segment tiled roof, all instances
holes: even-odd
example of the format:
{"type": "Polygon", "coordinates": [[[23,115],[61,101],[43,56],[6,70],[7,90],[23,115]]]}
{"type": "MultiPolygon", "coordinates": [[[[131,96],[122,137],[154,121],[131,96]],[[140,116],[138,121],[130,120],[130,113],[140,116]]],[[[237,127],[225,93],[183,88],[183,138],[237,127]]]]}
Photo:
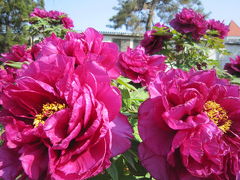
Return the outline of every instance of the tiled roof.
{"type": "Polygon", "coordinates": [[[230,31],[229,31],[227,36],[240,36],[240,27],[233,21],[231,21],[229,25],[229,27],[230,31]]]}

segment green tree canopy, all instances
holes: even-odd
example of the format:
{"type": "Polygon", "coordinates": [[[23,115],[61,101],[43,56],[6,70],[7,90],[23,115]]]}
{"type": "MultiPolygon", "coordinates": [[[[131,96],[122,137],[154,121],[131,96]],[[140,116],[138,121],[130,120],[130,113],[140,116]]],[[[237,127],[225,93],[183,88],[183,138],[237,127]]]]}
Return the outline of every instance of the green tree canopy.
{"type": "Polygon", "coordinates": [[[17,44],[22,44],[27,42],[28,40],[28,33],[25,29],[24,26],[26,25],[28,16],[35,7],[44,7],[44,0],[35,0],[37,1],[31,0],[0,0],[0,53],[3,52],[7,51],[12,45],[17,44]]]}
{"type": "Polygon", "coordinates": [[[158,22],[168,23],[170,19],[173,19],[173,16],[183,8],[191,8],[199,12],[203,12],[203,8],[202,4],[200,0],[118,0],[118,6],[113,8],[113,9],[117,11],[117,14],[110,18],[111,25],[106,26],[116,29],[120,28],[124,26],[127,28],[125,29],[135,32],[140,32],[151,29],[154,22],[154,18],[158,17],[158,22]]]}

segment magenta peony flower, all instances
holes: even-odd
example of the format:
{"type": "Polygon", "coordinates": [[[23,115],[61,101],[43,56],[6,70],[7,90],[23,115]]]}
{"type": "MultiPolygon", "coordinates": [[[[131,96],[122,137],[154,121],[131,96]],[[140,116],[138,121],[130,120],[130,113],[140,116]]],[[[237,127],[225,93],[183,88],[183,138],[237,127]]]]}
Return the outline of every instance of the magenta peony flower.
{"type": "Polygon", "coordinates": [[[134,82],[136,83],[140,83],[140,82],[144,85],[148,84],[150,81],[154,79],[158,72],[163,71],[165,70],[166,66],[164,62],[166,57],[162,55],[158,55],[150,56],[145,54],[145,50],[142,46],[138,46],[134,49],[129,48],[128,47],[127,52],[122,52],[119,57],[119,65],[122,71],[123,75],[129,78],[134,82]]]}
{"type": "Polygon", "coordinates": [[[85,63],[75,69],[75,58],[59,54],[51,54],[53,55],[42,56],[30,65],[28,69],[20,77],[15,80],[15,83],[4,88],[2,94],[3,108],[0,118],[0,122],[5,126],[5,131],[2,137],[5,141],[3,146],[0,149],[1,154],[0,159],[0,177],[4,179],[14,179],[19,176],[26,176],[30,179],[75,179],[82,180],[96,175],[110,166],[110,158],[124,152],[129,148],[131,144],[129,140],[132,136],[132,130],[126,117],[120,113],[121,101],[121,96],[116,88],[111,86],[109,77],[104,69],[95,62],[91,61],[85,63]]]}
{"type": "Polygon", "coordinates": [[[200,14],[191,9],[184,8],[180,13],[176,14],[175,19],[174,19],[170,21],[170,24],[174,29],[183,34],[189,34],[191,35],[193,39],[198,40],[204,35],[205,35],[208,28],[208,24],[203,15],[200,14]]]}
{"type": "Polygon", "coordinates": [[[70,29],[74,27],[72,19],[71,19],[68,17],[63,17],[61,20],[63,25],[66,29],[70,29]]]}
{"type": "Polygon", "coordinates": [[[48,12],[43,9],[35,8],[33,12],[31,12],[30,17],[37,17],[44,18],[48,17],[48,12]]]}
{"type": "Polygon", "coordinates": [[[212,19],[208,21],[208,29],[213,30],[214,30],[218,31],[219,35],[218,36],[219,38],[224,39],[225,36],[227,36],[229,29],[230,28],[223,23],[224,22],[217,21],[213,19],[212,19]]]}
{"type": "Polygon", "coordinates": [[[49,11],[49,12],[42,9],[36,8],[35,8],[33,12],[30,15],[30,17],[37,17],[44,18],[48,18],[56,20],[60,20],[60,21],[66,29],[72,29],[70,28],[74,27],[72,19],[69,18],[65,13],[57,11],[49,11]]]}
{"type": "MultiPolygon", "coordinates": [[[[0,93],[2,93],[2,89],[5,88],[3,87],[10,83],[13,83],[14,82],[14,78],[13,74],[8,72],[7,70],[1,69],[0,70],[0,93]]],[[[2,105],[1,94],[0,96],[0,105],[2,105]]]]}
{"type": "Polygon", "coordinates": [[[33,46],[32,51],[33,56],[36,60],[44,56],[51,56],[54,54],[60,54],[68,57],[72,57],[76,59],[76,66],[83,64],[88,61],[95,61],[103,67],[104,67],[107,72],[111,78],[117,78],[120,73],[116,65],[118,58],[119,53],[118,46],[114,43],[107,42],[103,42],[103,36],[93,28],[89,28],[84,32],[82,33],[68,32],[64,40],[59,38],[54,35],[50,37],[45,39],[44,41],[33,46]]]}
{"type": "Polygon", "coordinates": [[[240,56],[236,56],[236,57],[235,59],[231,58],[230,59],[230,63],[226,63],[224,67],[225,71],[226,69],[228,73],[234,75],[238,77],[240,77],[240,56]]]}
{"type": "Polygon", "coordinates": [[[195,71],[185,72],[179,69],[177,70],[170,70],[165,73],[160,73],[154,82],[149,85],[150,98],[142,104],[139,110],[139,133],[143,141],[139,147],[139,157],[143,165],[151,174],[156,179],[166,180],[207,179],[238,179],[240,170],[239,162],[240,154],[240,141],[239,137],[240,133],[239,123],[240,109],[240,104],[239,87],[234,85],[230,85],[227,80],[222,80],[217,78],[215,71],[211,70],[205,71],[195,71]]]}
{"type": "MultiPolygon", "coordinates": [[[[147,31],[146,31],[144,35],[144,39],[142,40],[140,44],[145,48],[146,53],[151,54],[153,54],[162,50],[163,42],[171,38],[171,35],[168,34],[158,35],[153,34],[157,32],[154,28],[153,30],[147,31]]],[[[164,30],[170,31],[169,27],[166,26],[162,24],[158,23],[153,26],[160,28],[164,28],[164,30]]]]}
{"type": "Polygon", "coordinates": [[[28,61],[26,62],[31,62],[33,61],[32,58],[30,50],[28,50],[26,45],[15,45],[11,47],[10,52],[6,53],[3,53],[1,54],[2,58],[0,60],[4,62],[9,61],[21,62],[28,61]]]}

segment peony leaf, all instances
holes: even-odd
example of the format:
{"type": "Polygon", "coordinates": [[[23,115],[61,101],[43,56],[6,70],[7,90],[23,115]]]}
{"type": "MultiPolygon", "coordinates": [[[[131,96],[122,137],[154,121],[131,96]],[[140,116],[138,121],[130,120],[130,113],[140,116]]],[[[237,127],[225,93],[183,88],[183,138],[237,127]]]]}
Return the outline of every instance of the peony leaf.
{"type": "Polygon", "coordinates": [[[112,165],[107,169],[107,173],[108,172],[112,179],[113,180],[118,180],[119,179],[118,176],[118,171],[116,167],[114,162],[112,162],[112,165]]]}

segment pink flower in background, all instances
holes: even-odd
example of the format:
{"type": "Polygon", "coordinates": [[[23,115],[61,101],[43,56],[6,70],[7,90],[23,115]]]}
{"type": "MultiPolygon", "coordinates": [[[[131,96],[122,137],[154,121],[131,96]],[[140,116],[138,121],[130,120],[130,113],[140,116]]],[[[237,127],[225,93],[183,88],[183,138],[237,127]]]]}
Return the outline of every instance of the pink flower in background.
{"type": "Polygon", "coordinates": [[[86,179],[100,173],[110,165],[110,158],[124,152],[129,148],[131,144],[129,139],[132,137],[132,130],[126,117],[120,113],[121,103],[121,96],[117,88],[111,86],[109,77],[105,70],[95,62],[88,61],[75,69],[75,58],[66,56],[61,54],[46,55],[48,56],[42,56],[30,65],[28,69],[20,77],[16,79],[14,84],[4,87],[2,95],[3,107],[1,114],[0,121],[5,126],[5,131],[2,137],[5,141],[4,146],[0,147],[1,154],[0,159],[0,177],[14,179],[21,174],[31,179],[86,179]]]}
{"type": "Polygon", "coordinates": [[[226,69],[228,73],[234,75],[238,77],[240,77],[240,56],[236,56],[236,57],[235,59],[231,58],[230,59],[230,63],[226,63],[224,67],[225,71],[226,69]]]}
{"type": "Polygon", "coordinates": [[[33,12],[30,15],[30,17],[37,17],[44,18],[48,18],[56,20],[60,20],[60,21],[66,29],[70,29],[74,27],[72,19],[69,18],[65,13],[57,11],[46,11],[42,9],[36,8],[35,8],[33,12]]]}
{"type": "Polygon", "coordinates": [[[32,58],[30,50],[28,50],[26,45],[15,45],[11,47],[10,52],[6,53],[3,53],[1,54],[2,58],[1,57],[0,61],[6,62],[7,61],[24,62],[24,61],[31,62],[33,61],[32,58]]]}
{"type": "Polygon", "coordinates": [[[183,34],[189,34],[191,35],[193,39],[198,40],[204,35],[205,35],[208,28],[208,24],[206,20],[205,21],[204,16],[199,13],[198,13],[191,9],[184,8],[180,13],[176,14],[176,15],[174,19],[170,21],[170,25],[177,31],[183,34]]]}
{"type": "Polygon", "coordinates": [[[144,85],[148,84],[150,81],[154,79],[158,72],[163,71],[165,70],[166,66],[164,62],[166,57],[162,55],[158,55],[150,56],[146,54],[144,49],[142,46],[138,46],[134,49],[129,48],[128,47],[127,52],[122,52],[119,57],[119,65],[122,71],[123,75],[129,78],[134,82],[137,83],[141,83],[144,85]]]}
{"type": "Polygon", "coordinates": [[[71,19],[68,17],[63,17],[61,20],[63,24],[63,25],[66,29],[70,29],[74,27],[72,19],[71,19]]]}
{"type": "Polygon", "coordinates": [[[225,35],[226,37],[229,30],[229,27],[224,24],[223,22],[217,21],[213,19],[212,19],[208,21],[208,29],[213,30],[214,30],[218,31],[219,35],[217,35],[219,38],[224,39],[225,35]]]}
{"type": "Polygon", "coordinates": [[[37,17],[44,18],[48,17],[48,12],[43,9],[35,8],[34,10],[30,15],[30,17],[37,17]]]}
{"type": "MultiPolygon", "coordinates": [[[[162,45],[163,47],[164,40],[167,40],[171,38],[171,35],[168,34],[158,35],[153,34],[157,32],[157,30],[153,29],[154,30],[146,31],[144,35],[144,39],[141,42],[141,46],[143,46],[144,47],[147,54],[153,54],[162,50],[162,45]]],[[[158,23],[153,26],[160,28],[164,28],[167,32],[170,31],[169,27],[166,26],[162,24],[158,23]]]]}
{"type": "Polygon", "coordinates": [[[154,178],[159,179],[183,180],[188,179],[236,179],[239,177],[240,165],[239,167],[240,142],[239,138],[240,132],[239,124],[240,106],[239,87],[234,85],[230,85],[227,80],[222,80],[217,78],[215,71],[194,71],[186,72],[179,69],[175,70],[170,70],[164,73],[160,73],[154,82],[150,83],[148,88],[151,97],[140,106],[139,113],[139,121],[138,126],[140,135],[143,140],[139,147],[139,156],[143,166],[149,171],[154,178]]]}

